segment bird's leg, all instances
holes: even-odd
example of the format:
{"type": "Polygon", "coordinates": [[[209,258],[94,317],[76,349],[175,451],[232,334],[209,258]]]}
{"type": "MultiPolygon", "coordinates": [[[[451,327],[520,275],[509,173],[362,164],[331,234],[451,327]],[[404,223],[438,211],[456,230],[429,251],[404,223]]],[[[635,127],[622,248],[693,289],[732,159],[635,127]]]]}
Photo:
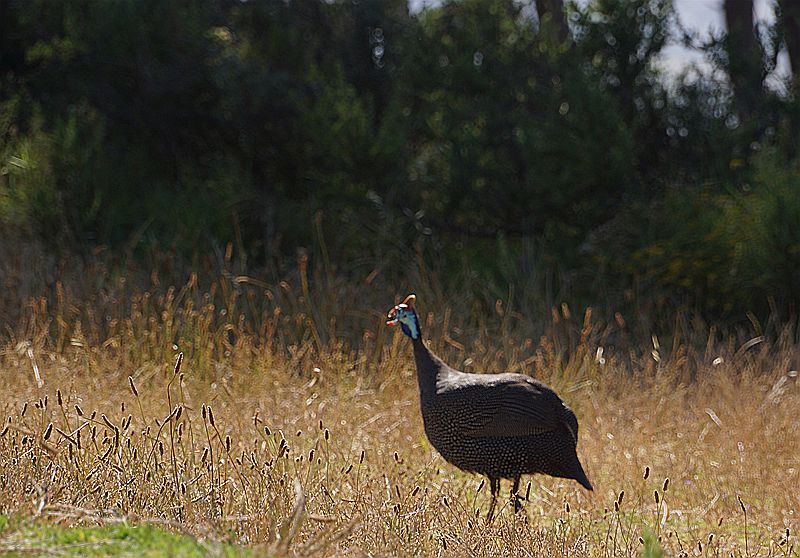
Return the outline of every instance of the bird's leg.
{"type": "Polygon", "coordinates": [[[486,521],[488,525],[492,520],[497,498],[500,488],[500,479],[498,478],[489,477],[490,482],[491,498],[490,506],[488,512],[486,521]]]}
{"type": "Polygon", "coordinates": [[[514,503],[514,508],[515,514],[522,510],[523,506],[522,503],[522,499],[518,493],[519,489],[520,480],[520,476],[516,476],[514,480],[513,486],[511,492],[511,496],[514,503]]]}

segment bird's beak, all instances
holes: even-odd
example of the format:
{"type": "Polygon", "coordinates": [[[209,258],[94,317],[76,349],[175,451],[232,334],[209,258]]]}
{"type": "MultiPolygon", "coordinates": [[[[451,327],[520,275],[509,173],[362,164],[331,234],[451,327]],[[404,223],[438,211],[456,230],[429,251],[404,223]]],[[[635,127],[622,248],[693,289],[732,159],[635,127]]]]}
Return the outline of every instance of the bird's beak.
{"type": "Polygon", "coordinates": [[[387,316],[388,320],[387,320],[386,324],[391,326],[396,325],[397,325],[398,321],[396,316],[397,312],[397,306],[396,306],[390,310],[387,316]]]}

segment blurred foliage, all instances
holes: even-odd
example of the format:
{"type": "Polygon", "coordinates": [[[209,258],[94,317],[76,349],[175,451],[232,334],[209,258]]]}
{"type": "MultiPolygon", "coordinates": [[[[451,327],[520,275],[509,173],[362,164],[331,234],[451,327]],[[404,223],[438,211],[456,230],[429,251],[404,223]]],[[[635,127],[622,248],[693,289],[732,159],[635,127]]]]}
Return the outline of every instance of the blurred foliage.
{"type": "MultiPolygon", "coordinates": [[[[508,0],[450,0],[411,13],[404,1],[213,2],[0,0],[0,159],[0,223],[42,238],[55,250],[91,254],[106,246],[136,259],[145,249],[194,256],[234,242],[252,266],[276,270],[301,247],[311,248],[312,264],[362,277],[375,270],[403,279],[403,261],[421,259],[451,283],[431,287],[469,289],[480,283],[500,297],[516,291],[526,311],[540,312],[567,299],[611,310],[630,305],[657,313],[659,305],[685,305],[720,319],[750,311],[796,315],[800,301],[800,177],[797,151],[800,104],[790,95],[757,90],[758,109],[739,115],[725,73],[731,61],[723,36],[696,47],[706,53],[712,71],[689,69],[675,80],[664,75],[662,55],[678,26],[670,0],[595,0],[566,5],[572,37],[564,42],[539,24],[533,3],[508,0]]],[[[783,35],[776,27],[765,33],[765,72],[772,71],[783,35]]]]}

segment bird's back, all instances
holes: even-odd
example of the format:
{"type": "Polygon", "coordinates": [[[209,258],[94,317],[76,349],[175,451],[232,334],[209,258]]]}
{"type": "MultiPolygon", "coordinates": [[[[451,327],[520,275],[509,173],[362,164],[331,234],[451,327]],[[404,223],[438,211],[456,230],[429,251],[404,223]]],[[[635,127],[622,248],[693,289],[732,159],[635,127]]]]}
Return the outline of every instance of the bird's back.
{"type": "Polygon", "coordinates": [[[446,460],[464,470],[480,473],[496,478],[514,478],[524,473],[540,473],[569,478],[585,477],[576,456],[577,421],[573,412],[566,406],[552,389],[530,377],[519,374],[468,374],[448,368],[440,370],[435,392],[422,397],[421,404],[426,433],[432,444],[446,460]]]}

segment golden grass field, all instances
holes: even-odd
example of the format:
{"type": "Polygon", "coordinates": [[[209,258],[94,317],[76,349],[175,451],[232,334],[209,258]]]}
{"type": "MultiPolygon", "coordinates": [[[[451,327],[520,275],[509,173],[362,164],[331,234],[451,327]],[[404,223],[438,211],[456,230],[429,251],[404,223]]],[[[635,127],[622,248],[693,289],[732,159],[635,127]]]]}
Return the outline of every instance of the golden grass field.
{"type": "Polygon", "coordinates": [[[491,525],[484,522],[490,492],[480,477],[458,471],[435,453],[424,436],[409,340],[382,324],[387,309],[407,293],[383,293],[364,283],[348,294],[326,296],[336,285],[313,291],[303,272],[295,285],[265,285],[245,277],[223,278],[203,290],[193,277],[185,287],[135,295],[121,288],[78,303],[60,286],[51,298],[22,302],[21,322],[8,324],[0,352],[0,514],[52,525],[148,523],[208,540],[231,542],[268,556],[659,556],[659,545],[672,556],[799,556],[796,534],[800,525],[800,393],[791,331],[770,341],[707,338],[691,344],[676,337],[664,348],[656,337],[638,350],[615,350],[610,341],[626,327],[621,316],[612,326],[595,326],[589,313],[575,318],[566,306],[553,311],[550,327],[540,339],[525,337],[524,318],[505,300],[475,321],[476,308],[460,309],[458,299],[441,300],[435,292],[420,292],[418,303],[433,349],[452,365],[472,371],[529,373],[551,384],[577,413],[581,426],[578,452],[596,491],[590,495],[574,482],[539,476],[522,478],[527,500],[523,513],[515,515],[506,494],[491,525]]]}

